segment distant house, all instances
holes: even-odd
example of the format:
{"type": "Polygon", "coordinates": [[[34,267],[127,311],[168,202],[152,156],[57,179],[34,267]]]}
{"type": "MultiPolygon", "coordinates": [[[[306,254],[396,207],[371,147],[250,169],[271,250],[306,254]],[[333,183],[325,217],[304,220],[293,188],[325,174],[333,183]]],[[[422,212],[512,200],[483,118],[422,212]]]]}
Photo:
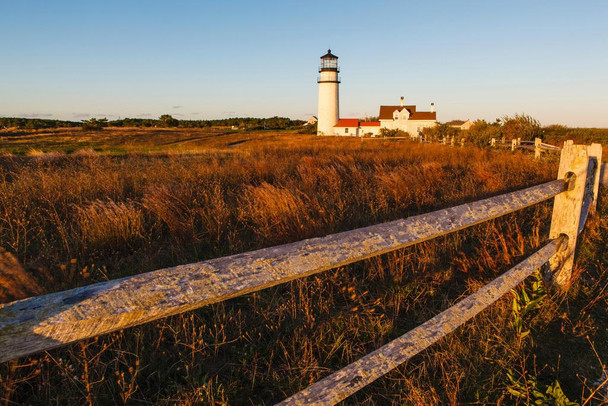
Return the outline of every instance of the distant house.
{"type": "Polygon", "coordinates": [[[436,124],[436,115],[434,103],[431,102],[430,111],[417,111],[416,105],[404,105],[404,98],[402,97],[400,106],[380,106],[380,111],[379,115],[380,127],[393,130],[400,130],[408,133],[413,137],[418,136],[424,128],[434,127],[436,124]]]}
{"type": "Polygon", "coordinates": [[[359,123],[360,123],[359,119],[348,119],[342,118],[344,119],[339,119],[338,123],[334,127],[334,134],[342,136],[359,136],[359,123]]]}
{"type": "Polygon", "coordinates": [[[380,131],[380,122],[378,121],[361,121],[360,124],[360,129],[361,135],[366,135],[375,136],[379,135],[380,131]]]}
{"type": "Polygon", "coordinates": [[[449,127],[457,128],[461,130],[468,130],[473,124],[473,122],[469,119],[465,120],[467,121],[461,120],[453,120],[446,123],[446,125],[451,126],[449,127]]]}
{"type": "Polygon", "coordinates": [[[309,125],[313,125],[317,124],[318,120],[316,116],[310,116],[307,120],[305,124],[303,124],[307,126],[309,125]]]}
{"type": "Polygon", "coordinates": [[[431,111],[425,112],[418,111],[414,105],[404,106],[402,97],[401,106],[380,106],[379,121],[364,121],[352,118],[346,119],[339,119],[338,123],[333,127],[333,134],[343,136],[375,136],[379,135],[382,128],[393,130],[400,130],[409,133],[410,136],[417,137],[424,128],[432,127],[436,125],[436,113],[434,109],[434,104],[431,104],[431,111]]]}
{"type": "Polygon", "coordinates": [[[358,119],[340,119],[334,127],[334,135],[345,136],[375,136],[379,135],[380,129],[380,121],[362,121],[358,119]]]}

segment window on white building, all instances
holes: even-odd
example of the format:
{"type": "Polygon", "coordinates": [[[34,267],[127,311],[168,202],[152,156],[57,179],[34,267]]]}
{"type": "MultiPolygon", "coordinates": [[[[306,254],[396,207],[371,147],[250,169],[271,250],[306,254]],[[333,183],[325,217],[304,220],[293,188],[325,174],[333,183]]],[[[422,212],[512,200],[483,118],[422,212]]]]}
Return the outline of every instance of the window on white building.
{"type": "Polygon", "coordinates": [[[349,131],[349,129],[347,128],[345,128],[345,133],[348,133],[349,131]]]}

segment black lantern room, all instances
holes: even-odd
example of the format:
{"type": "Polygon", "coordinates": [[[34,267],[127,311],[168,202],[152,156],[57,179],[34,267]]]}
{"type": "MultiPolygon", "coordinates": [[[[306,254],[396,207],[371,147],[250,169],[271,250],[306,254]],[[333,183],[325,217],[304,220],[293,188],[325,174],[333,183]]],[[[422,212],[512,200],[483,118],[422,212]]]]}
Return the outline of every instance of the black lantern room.
{"type": "Polygon", "coordinates": [[[338,63],[338,58],[337,56],[332,54],[330,49],[328,49],[328,52],[320,58],[321,60],[321,65],[319,71],[319,72],[324,71],[332,71],[339,72],[338,63]]]}

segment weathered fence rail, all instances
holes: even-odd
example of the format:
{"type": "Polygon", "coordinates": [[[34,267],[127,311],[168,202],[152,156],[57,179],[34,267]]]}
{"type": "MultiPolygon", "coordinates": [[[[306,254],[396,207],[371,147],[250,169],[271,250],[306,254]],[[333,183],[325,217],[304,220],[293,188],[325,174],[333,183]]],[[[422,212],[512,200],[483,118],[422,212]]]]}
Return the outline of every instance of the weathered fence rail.
{"type": "Polygon", "coordinates": [[[538,251],[502,275],[433,318],[357,361],[319,381],[293,396],[283,401],[278,405],[333,405],[346,398],[390,371],[450,333],[486,308],[512,289],[558,253],[561,245],[568,240],[566,236],[562,236],[550,242],[538,251]]]}
{"type": "Polygon", "coordinates": [[[158,270],[121,279],[98,283],[70,290],[22,300],[0,306],[0,362],[169,316],[361,260],[456,231],[541,202],[565,191],[566,181],[562,179],[483,200],[391,222],[298,242],[196,263],[158,270]]]}
{"type": "Polygon", "coordinates": [[[600,180],[601,145],[581,146],[567,142],[562,149],[558,179],[522,190],[391,222],[326,236],[192,264],[163,269],[126,278],[93,284],[88,286],[0,305],[0,363],[9,360],[183,312],[266,288],[418,243],[493,219],[555,197],[550,237],[551,241],[537,252],[494,281],[427,322],[381,348],[286,400],[283,404],[335,404],[397,366],[473,317],[543,264],[549,262],[557,284],[563,287],[568,285],[578,235],[589,211],[594,209],[600,180]]]}

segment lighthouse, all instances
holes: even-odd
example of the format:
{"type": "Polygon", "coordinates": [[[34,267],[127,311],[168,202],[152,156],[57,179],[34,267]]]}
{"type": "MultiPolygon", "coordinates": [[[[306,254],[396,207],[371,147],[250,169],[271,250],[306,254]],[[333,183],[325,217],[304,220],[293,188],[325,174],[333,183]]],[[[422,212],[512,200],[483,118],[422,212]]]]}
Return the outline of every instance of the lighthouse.
{"type": "Polygon", "coordinates": [[[334,135],[334,126],[339,122],[339,87],[340,79],[338,75],[339,71],[338,62],[338,57],[332,54],[330,48],[327,53],[320,58],[321,62],[319,70],[319,76],[317,81],[319,86],[318,109],[317,135],[334,135]]]}

